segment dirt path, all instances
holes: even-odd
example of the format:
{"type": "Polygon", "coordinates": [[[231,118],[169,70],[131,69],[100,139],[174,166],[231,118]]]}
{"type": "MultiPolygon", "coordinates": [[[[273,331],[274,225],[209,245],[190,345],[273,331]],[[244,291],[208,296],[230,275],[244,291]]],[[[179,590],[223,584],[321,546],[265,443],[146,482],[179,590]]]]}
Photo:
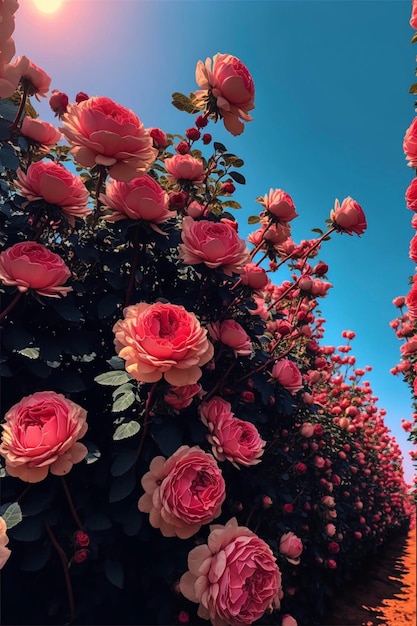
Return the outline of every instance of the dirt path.
{"type": "Polygon", "coordinates": [[[385,553],[378,563],[357,580],[354,585],[347,587],[341,599],[340,597],[333,603],[321,624],[325,626],[417,626],[416,609],[416,529],[414,528],[406,538],[401,538],[387,547],[385,553]]]}

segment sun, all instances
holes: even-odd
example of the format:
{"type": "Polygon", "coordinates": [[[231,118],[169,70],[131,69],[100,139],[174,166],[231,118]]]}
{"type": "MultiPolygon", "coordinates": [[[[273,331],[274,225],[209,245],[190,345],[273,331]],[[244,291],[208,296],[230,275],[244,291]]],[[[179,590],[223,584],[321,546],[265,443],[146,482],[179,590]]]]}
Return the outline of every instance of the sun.
{"type": "Polygon", "coordinates": [[[33,0],[34,4],[35,4],[36,8],[45,13],[52,13],[58,10],[62,4],[63,0],[33,0]]]}

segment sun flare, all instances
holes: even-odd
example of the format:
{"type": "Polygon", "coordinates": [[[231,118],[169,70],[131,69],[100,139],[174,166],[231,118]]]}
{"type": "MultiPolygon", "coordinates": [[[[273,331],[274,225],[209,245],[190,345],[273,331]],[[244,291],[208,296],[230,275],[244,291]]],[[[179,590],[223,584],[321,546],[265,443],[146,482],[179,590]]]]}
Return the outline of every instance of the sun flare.
{"type": "Polygon", "coordinates": [[[45,13],[53,13],[59,9],[62,4],[63,0],[33,0],[34,4],[38,10],[39,10],[45,13]]]}

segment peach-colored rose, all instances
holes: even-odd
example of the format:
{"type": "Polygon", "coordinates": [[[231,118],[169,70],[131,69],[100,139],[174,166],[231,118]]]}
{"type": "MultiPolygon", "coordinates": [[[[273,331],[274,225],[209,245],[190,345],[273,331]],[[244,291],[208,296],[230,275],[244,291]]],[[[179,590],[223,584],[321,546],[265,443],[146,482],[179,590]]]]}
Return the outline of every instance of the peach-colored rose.
{"type": "MultiPolygon", "coordinates": [[[[268,224],[263,221],[262,226],[247,237],[247,241],[257,247],[262,245],[262,241],[271,243],[278,252],[280,247],[290,236],[291,230],[287,223],[268,224]]],[[[260,249],[266,249],[265,244],[260,249]]]]}
{"type": "Polygon", "coordinates": [[[149,513],[149,523],[155,528],[159,528],[163,536],[168,537],[176,536],[183,539],[187,539],[198,532],[203,524],[209,523],[219,516],[221,512],[221,507],[225,499],[225,482],[218,466],[213,457],[198,447],[181,446],[172,456],[167,459],[162,456],[155,457],[151,462],[149,470],[142,478],[141,482],[145,492],[139,500],[138,507],[140,511],[149,513]]]}
{"type": "Polygon", "coordinates": [[[25,241],[14,245],[0,253],[0,282],[8,286],[16,286],[21,293],[32,289],[41,295],[52,297],[64,296],[73,288],[62,286],[72,274],[61,257],[37,242],[25,241]]]}
{"type": "MultiPolygon", "coordinates": [[[[21,73],[19,68],[7,63],[3,64],[0,59],[0,98],[8,98],[12,96],[16,90],[18,86],[20,81],[21,73]]],[[[7,52],[5,56],[10,56],[7,52]]],[[[1,53],[4,51],[0,51],[0,55],[1,53]]]]}
{"type": "Polygon", "coordinates": [[[228,319],[221,322],[217,321],[207,326],[211,337],[215,340],[220,342],[229,347],[234,351],[235,356],[248,356],[252,354],[252,343],[250,337],[239,323],[232,319],[228,319]]]}
{"type": "Polygon", "coordinates": [[[261,462],[260,458],[264,451],[265,441],[261,439],[259,433],[254,425],[247,421],[239,419],[231,412],[231,404],[218,396],[214,396],[209,400],[200,404],[199,409],[201,420],[207,427],[209,431],[207,438],[212,447],[213,454],[220,461],[229,460],[236,468],[239,464],[247,466],[255,465],[261,462]]]}
{"type": "Polygon", "coordinates": [[[0,516],[0,570],[2,569],[10,556],[11,550],[6,547],[9,541],[9,539],[6,534],[7,528],[4,518],[0,516]]]}
{"type": "Polygon", "coordinates": [[[270,189],[269,194],[265,194],[263,198],[258,201],[274,216],[285,222],[289,222],[298,216],[295,209],[294,203],[290,195],[280,189],[270,189]]]}
{"type": "MultiPolygon", "coordinates": [[[[15,43],[12,37],[0,43],[0,73],[4,66],[8,65],[13,57],[15,53],[15,43]]],[[[1,28],[1,21],[0,26],[1,28]]]]}
{"type": "Polygon", "coordinates": [[[252,288],[252,289],[259,290],[263,289],[268,283],[269,279],[264,268],[258,266],[253,262],[251,262],[246,264],[240,277],[243,284],[252,288]]]}
{"type": "Polygon", "coordinates": [[[29,96],[35,95],[36,99],[40,100],[38,96],[46,97],[50,87],[51,82],[51,78],[47,75],[45,71],[31,61],[31,60],[24,56],[21,56],[16,58],[13,64],[20,67],[22,61],[24,62],[25,66],[21,76],[22,82],[27,87],[29,96]]]}
{"type": "Polygon", "coordinates": [[[417,177],[414,177],[412,181],[408,187],[406,191],[405,197],[406,203],[407,208],[414,211],[417,211],[417,177]]]}
{"type": "Polygon", "coordinates": [[[276,380],[293,395],[303,387],[302,375],[295,362],[289,359],[282,359],[275,363],[272,369],[272,377],[276,380]]]}
{"type": "Polygon", "coordinates": [[[301,539],[294,534],[292,531],[285,533],[281,536],[279,548],[280,553],[284,555],[290,563],[296,565],[300,563],[300,556],[303,549],[303,545],[301,539]]]}
{"type": "Polygon", "coordinates": [[[49,160],[35,162],[30,165],[25,174],[19,167],[17,171],[18,180],[16,186],[22,195],[30,201],[42,199],[46,202],[60,207],[63,213],[73,227],[75,223],[75,217],[83,218],[91,213],[91,209],[87,207],[89,194],[81,179],[70,172],[63,166],[49,160]]]}
{"type": "Polygon", "coordinates": [[[165,159],[164,164],[165,168],[168,173],[168,179],[174,181],[190,181],[196,185],[200,184],[204,181],[205,175],[203,161],[188,154],[183,155],[177,154],[169,158],[165,159]]]}
{"type": "Polygon", "coordinates": [[[166,221],[172,217],[173,213],[168,210],[169,200],[168,195],[161,187],[156,180],[147,174],[142,175],[134,178],[128,182],[122,182],[112,179],[107,184],[105,194],[101,194],[100,198],[104,205],[112,210],[110,215],[105,216],[106,221],[113,222],[128,218],[135,220],[144,220],[153,224],[158,224],[166,221]]]}
{"type": "Polygon", "coordinates": [[[15,28],[15,21],[14,14],[19,6],[17,0],[0,0],[0,45],[1,45],[12,36],[15,28]]]}
{"type": "Polygon", "coordinates": [[[86,412],[83,408],[63,396],[51,391],[41,391],[26,397],[9,409],[5,416],[0,447],[0,454],[5,458],[7,471],[10,475],[30,483],[38,482],[44,479],[50,470],[55,475],[68,474],[74,464],[84,459],[88,451],[86,447],[77,440],[82,438],[87,431],[86,412]]]}
{"type": "Polygon", "coordinates": [[[166,403],[173,407],[176,412],[191,405],[191,404],[195,396],[200,397],[204,394],[201,385],[197,383],[189,385],[181,386],[171,386],[164,395],[164,399],[166,403]]]}
{"type": "Polygon", "coordinates": [[[298,624],[294,617],[289,614],[285,614],[282,619],[281,626],[298,626],[298,624]]]}
{"type": "Polygon", "coordinates": [[[192,602],[199,603],[198,617],[210,620],[213,626],[235,626],[250,625],[263,616],[266,611],[280,607],[280,601],[283,595],[281,587],[281,574],[272,551],[268,545],[247,527],[238,526],[236,518],[232,518],[224,525],[211,525],[207,544],[202,544],[194,548],[188,555],[188,571],[180,578],[180,589],[183,595],[192,602]]]}
{"type": "Polygon", "coordinates": [[[225,128],[235,136],[240,135],[244,129],[243,120],[247,122],[253,119],[248,112],[254,108],[254,100],[255,92],[253,80],[246,66],[237,58],[229,54],[218,53],[211,59],[207,58],[205,62],[199,61],[196,68],[196,82],[203,89],[195,92],[195,103],[198,107],[207,109],[222,118],[225,128]]]}
{"type": "Polygon", "coordinates": [[[335,226],[341,231],[351,235],[354,233],[361,236],[367,227],[366,217],[363,210],[357,202],[350,197],[348,197],[343,200],[341,206],[337,198],[334,207],[330,214],[330,218],[335,226]]]}
{"type": "Polygon", "coordinates": [[[63,138],[62,134],[57,130],[55,126],[47,122],[38,119],[34,119],[28,116],[23,119],[21,130],[23,135],[44,146],[53,146],[63,138]]]}
{"type": "Polygon", "coordinates": [[[134,112],[105,97],[93,97],[75,104],[69,104],[66,112],[62,118],[63,126],[62,130],[72,147],[70,151],[76,161],[86,167],[101,165],[108,167],[109,176],[123,182],[127,182],[141,173],[146,172],[156,159],[158,152],[153,146],[153,140],[148,131],[134,112]]]}
{"type": "Polygon", "coordinates": [[[212,269],[220,268],[226,274],[230,276],[235,273],[239,274],[249,260],[249,253],[244,240],[239,237],[235,230],[228,223],[205,220],[196,221],[190,217],[184,217],[182,227],[182,239],[183,243],[179,245],[180,251],[180,257],[184,263],[192,265],[203,263],[208,267],[212,269]]]}
{"type": "Polygon", "coordinates": [[[155,382],[164,377],[171,385],[180,386],[195,384],[202,374],[201,367],[212,358],[214,352],[213,345],[207,340],[207,331],[201,327],[197,317],[178,304],[158,303],[153,304],[141,303],[124,308],[124,319],[117,322],[113,328],[116,351],[126,362],[126,369],[132,377],[141,382],[155,382]]]}

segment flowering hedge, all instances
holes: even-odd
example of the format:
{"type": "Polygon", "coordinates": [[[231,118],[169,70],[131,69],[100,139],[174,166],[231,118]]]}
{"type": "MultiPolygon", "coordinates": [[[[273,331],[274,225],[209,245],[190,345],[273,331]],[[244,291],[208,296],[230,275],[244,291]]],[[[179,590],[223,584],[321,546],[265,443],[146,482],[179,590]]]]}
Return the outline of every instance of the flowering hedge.
{"type": "Polygon", "coordinates": [[[224,53],[197,64],[196,79],[200,89],[189,95],[173,94],[174,106],[194,116],[194,123],[179,138],[158,128],[146,129],[136,114],[108,98],[79,93],[72,104],[64,93],[53,90],[49,102],[59,121],[59,128],[38,119],[29,99],[49,96],[51,78],[26,57],[13,58],[14,0],[0,2],[0,218],[3,225],[0,258],[3,400],[4,412],[0,448],[2,463],[2,503],[0,522],[0,567],[4,566],[2,615],[9,624],[91,624],[208,623],[218,626],[259,623],[289,625],[318,623],[330,596],[394,535],[406,531],[412,510],[403,476],[401,453],[368,384],[350,352],[354,331],[341,332],[346,342],[337,348],[323,344],[324,324],[317,307],[330,288],[327,264],[317,256],[330,236],[362,235],[367,227],[364,211],[354,199],[337,200],[317,238],[296,243],[291,239],[291,221],[298,216],[292,197],[280,188],[260,196],[261,214],[248,218],[257,228],[244,242],[232,211],[241,207],[232,197],[237,185],[244,185],[243,160],[214,139],[205,127],[221,120],[231,134],[241,135],[255,105],[255,88],[250,72],[239,59],[224,53]],[[291,278],[278,284],[278,269],[288,265],[291,278]],[[15,605],[17,584],[26,601],[15,605]]]}

